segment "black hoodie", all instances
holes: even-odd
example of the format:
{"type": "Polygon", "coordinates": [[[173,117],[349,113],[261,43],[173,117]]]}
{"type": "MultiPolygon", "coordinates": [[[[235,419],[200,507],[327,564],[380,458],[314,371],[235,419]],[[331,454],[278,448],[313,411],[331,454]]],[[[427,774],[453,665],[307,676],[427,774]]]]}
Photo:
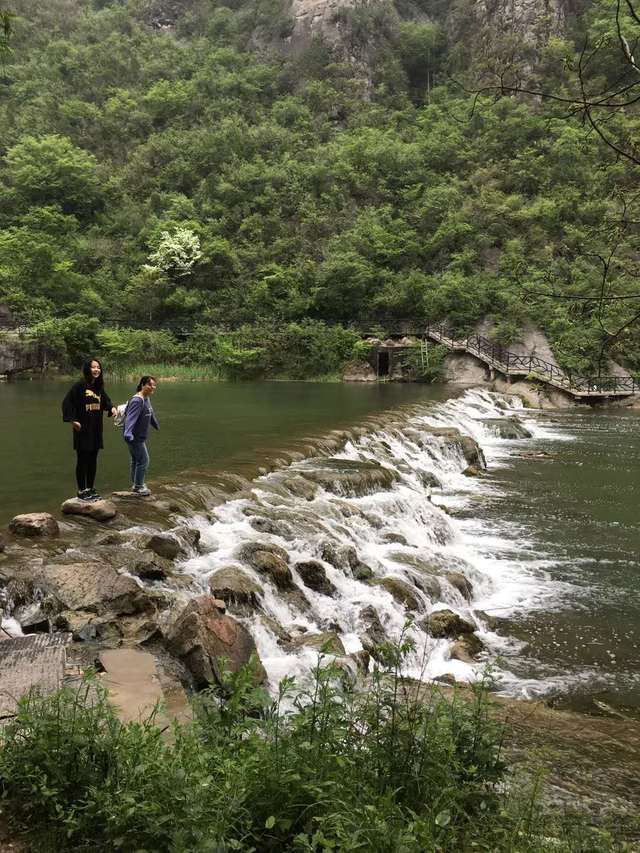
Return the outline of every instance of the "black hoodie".
{"type": "Polygon", "coordinates": [[[103,388],[94,389],[85,379],[74,384],[65,397],[62,404],[62,414],[64,423],[78,421],[81,425],[81,430],[73,433],[73,445],[75,450],[88,452],[100,450],[103,446],[103,412],[107,411],[110,415],[113,405],[109,397],[103,388]]]}

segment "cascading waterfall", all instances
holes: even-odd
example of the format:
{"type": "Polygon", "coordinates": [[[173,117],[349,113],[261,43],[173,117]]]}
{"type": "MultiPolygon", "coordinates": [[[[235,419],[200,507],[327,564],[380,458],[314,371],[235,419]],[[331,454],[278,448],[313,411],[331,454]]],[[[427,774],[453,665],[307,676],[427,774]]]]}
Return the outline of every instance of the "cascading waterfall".
{"type": "MultiPolygon", "coordinates": [[[[429,679],[447,676],[466,681],[476,679],[488,662],[516,642],[493,631],[491,615],[505,616],[538,606],[556,591],[544,573],[544,560],[520,560],[517,555],[528,545],[505,525],[498,529],[485,525],[473,510],[495,487],[488,478],[469,476],[469,461],[452,428],[475,439],[485,453],[489,470],[508,463],[509,455],[521,449],[523,435],[560,437],[525,413],[520,399],[477,389],[440,404],[415,407],[407,413],[391,415],[369,431],[361,430],[329,459],[322,455],[298,461],[256,479],[250,493],[215,508],[212,521],[197,518],[205,553],[186,562],[184,568],[204,590],[220,569],[241,571],[259,589],[256,606],[236,612],[251,631],[273,688],[284,675],[303,676],[318,660],[312,638],[329,633],[338,637],[347,657],[362,650],[380,627],[391,640],[406,631],[416,647],[406,660],[406,675],[429,679]],[[475,660],[455,648],[455,637],[431,637],[430,620],[441,610],[452,611],[472,626],[483,649],[475,660]],[[283,591],[245,558],[257,545],[288,557],[293,587],[283,591]],[[325,579],[315,589],[304,583],[297,566],[310,562],[325,579]]],[[[516,678],[494,666],[494,675],[509,693],[521,692],[516,678]]]]}

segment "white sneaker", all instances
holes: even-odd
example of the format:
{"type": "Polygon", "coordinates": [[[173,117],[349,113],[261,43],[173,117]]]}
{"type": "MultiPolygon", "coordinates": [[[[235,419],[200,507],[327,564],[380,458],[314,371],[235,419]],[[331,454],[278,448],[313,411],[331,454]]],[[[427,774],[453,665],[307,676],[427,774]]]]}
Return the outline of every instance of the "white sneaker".
{"type": "Polygon", "coordinates": [[[142,486],[134,486],[131,491],[136,495],[145,497],[151,495],[151,491],[144,485],[142,486]]]}

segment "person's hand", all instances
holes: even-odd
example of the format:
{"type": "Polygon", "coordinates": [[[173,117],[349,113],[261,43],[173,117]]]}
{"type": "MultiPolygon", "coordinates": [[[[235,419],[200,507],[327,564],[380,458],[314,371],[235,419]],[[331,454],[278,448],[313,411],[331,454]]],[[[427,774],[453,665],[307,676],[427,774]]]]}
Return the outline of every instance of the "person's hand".
{"type": "Polygon", "coordinates": [[[116,407],[112,407],[111,412],[111,416],[114,417],[117,415],[117,409],[116,407]]]}
{"type": "Polygon", "coordinates": [[[81,431],[82,427],[80,422],[75,421],[71,423],[74,431],[77,432],[81,431]]]}

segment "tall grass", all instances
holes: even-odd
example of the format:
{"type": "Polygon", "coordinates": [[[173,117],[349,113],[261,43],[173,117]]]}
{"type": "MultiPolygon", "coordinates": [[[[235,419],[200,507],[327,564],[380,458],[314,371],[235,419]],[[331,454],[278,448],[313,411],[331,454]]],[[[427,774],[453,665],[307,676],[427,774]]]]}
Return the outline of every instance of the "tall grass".
{"type": "Polygon", "coordinates": [[[448,697],[431,688],[422,696],[399,677],[398,650],[373,676],[366,690],[347,683],[342,669],[319,661],[310,684],[302,688],[285,678],[275,700],[257,687],[250,667],[228,679],[223,692],[206,692],[196,700],[194,722],[163,733],[154,716],[141,723],[120,724],[100,686],[90,681],[77,690],[65,689],[48,698],[31,696],[21,701],[17,717],[3,730],[0,751],[0,783],[5,804],[16,823],[28,832],[33,851],[190,851],[258,851],[420,853],[443,851],[601,851],[613,849],[607,837],[545,818],[535,797],[515,796],[501,752],[502,730],[492,719],[485,689],[481,684],[466,698],[455,692],[448,697]]]}
{"type": "Polygon", "coordinates": [[[114,381],[131,382],[137,383],[142,375],[151,375],[162,381],[224,381],[226,377],[222,374],[218,368],[209,364],[191,364],[150,362],[146,362],[131,364],[115,364],[109,367],[109,378],[114,381]]]}

